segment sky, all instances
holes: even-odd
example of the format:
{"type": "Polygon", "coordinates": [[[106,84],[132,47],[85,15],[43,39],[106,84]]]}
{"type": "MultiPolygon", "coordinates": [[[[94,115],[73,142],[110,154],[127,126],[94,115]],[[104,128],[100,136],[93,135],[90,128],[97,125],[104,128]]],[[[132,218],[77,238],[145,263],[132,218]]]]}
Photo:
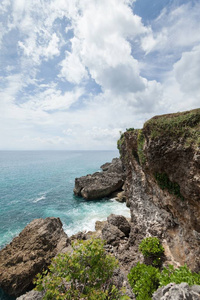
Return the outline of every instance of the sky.
{"type": "Polygon", "coordinates": [[[116,150],[117,139],[126,128],[142,128],[144,122],[155,115],[188,110],[200,107],[200,0],[67,0],[0,0],[0,150],[116,150]]]}

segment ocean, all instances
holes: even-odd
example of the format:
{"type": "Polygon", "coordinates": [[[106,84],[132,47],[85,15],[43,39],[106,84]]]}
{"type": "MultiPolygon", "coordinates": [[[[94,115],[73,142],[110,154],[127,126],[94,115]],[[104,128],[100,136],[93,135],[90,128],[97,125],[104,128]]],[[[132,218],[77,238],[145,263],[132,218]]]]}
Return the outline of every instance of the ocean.
{"type": "MultiPolygon", "coordinates": [[[[120,203],[112,199],[103,199],[92,201],[88,201],[74,195],[73,192],[75,178],[98,171],[100,171],[100,166],[106,162],[110,162],[115,157],[119,156],[118,151],[0,151],[0,249],[10,242],[13,238],[21,232],[24,227],[34,219],[39,218],[44,218],[52,216],[60,218],[63,224],[63,228],[69,236],[83,230],[94,230],[96,220],[106,220],[106,217],[112,213],[118,214],[122,214],[129,217],[131,213],[124,203],[120,203]]],[[[0,300],[14,299],[8,297],[0,290],[0,300]]]]}

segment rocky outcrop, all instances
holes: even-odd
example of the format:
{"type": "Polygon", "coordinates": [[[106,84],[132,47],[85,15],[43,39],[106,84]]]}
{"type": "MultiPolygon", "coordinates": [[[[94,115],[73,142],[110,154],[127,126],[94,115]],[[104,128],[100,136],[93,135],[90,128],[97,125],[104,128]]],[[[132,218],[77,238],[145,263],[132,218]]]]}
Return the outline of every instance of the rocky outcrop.
{"type": "Polygon", "coordinates": [[[105,241],[106,239],[107,244],[113,244],[115,246],[120,244],[121,239],[125,237],[125,234],[115,226],[107,223],[103,228],[102,231],[102,236],[105,241]]]}
{"type": "Polygon", "coordinates": [[[130,232],[131,227],[128,221],[124,216],[120,215],[111,214],[107,219],[109,225],[110,224],[111,224],[115,226],[124,233],[126,237],[128,237],[130,232]]]}
{"type": "Polygon", "coordinates": [[[102,168],[103,172],[97,172],[91,175],[89,175],[78,178],[75,179],[75,184],[74,191],[75,195],[80,196],[84,198],[89,200],[98,199],[110,196],[112,193],[122,188],[124,182],[122,164],[120,159],[116,158],[114,159],[113,159],[112,163],[108,163],[104,164],[101,168],[102,168]]]}
{"type": "Polygon", "coordinates": [[[62,224],[59,218],[48,218],[44,219],[38,219],[34,220],[24,228],[24,229],[18,236],[14,238],[12,242],[0,251],[0,286],[4,291],[10,295],[19,296],[32,288],[33,286],[32,282],[36,274],[47,268],[47,267],[51,262],[51,258],[53,257],[63,250],[68,245],[68,238],[62,228],[62,224]]]}
{"type": "Polygon", "coordinates": [[[200,299],[200,286],[194,285],[195,286],[190,286],[186,283],[177,284],[173,283],[168,284],[168,285],[158,289],[153,295],[153,300],[198,300],[200,299]]]}
{"type": "Polygon", "coordinates": [[[196,271],[200,271],[200,159],[200,109],[192,111],[155,117],[145,123],[143,129],[139,130],[129,130],[124,133],[118,142],[118,146],[123,164],[126,171],[126,180],[124,186],[125,193],[130,205],[132,226],[137,226],[139,233],[144,236],[157,236],[162,239],[168,261],[173,264],[178,265],[186,263],[192,269],[196,271]]]}
{"type": "Polygon", "coordinates": [[[42,299],[44,296],[44,292],[42,292],[31,290],[33,291],[28,292],[25,294],[17,298],[16,300],[42,300],[42,299]]]}

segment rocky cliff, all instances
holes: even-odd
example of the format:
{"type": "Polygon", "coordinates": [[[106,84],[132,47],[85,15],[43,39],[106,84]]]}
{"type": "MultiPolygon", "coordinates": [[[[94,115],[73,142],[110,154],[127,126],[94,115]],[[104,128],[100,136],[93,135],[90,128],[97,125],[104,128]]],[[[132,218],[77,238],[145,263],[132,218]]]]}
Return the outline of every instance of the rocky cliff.
{"type": "Polygon", "coordinates": [[[36,219],[26,226],[19,236],[15,237],[12,242],[0,251],[0,286],[7,294],[14,296],[18,296],[33,288],[33,280],[38,272],[47,269],[47,266],[51,263],[51,259],[65,248],[69,243],[68,237],[63,230],[61,220],[58,218],[49,217],[45,219],[36,219]]]}
{"type": "Polygon", "coordinates": [[[185,263],[193,270],[200,271],[200,179],[200,109],[180,113],[157,116],[146,122],[141,130],[129,129],[123,134],[118,142],[118,146],[123,164],[126,171],[126,179],[124,188],[130,206],[132,223],[139,229],[139,233],[145,237],[150,235],[157,236],[162,239],[168,261],[176,265],[185,263]]]}

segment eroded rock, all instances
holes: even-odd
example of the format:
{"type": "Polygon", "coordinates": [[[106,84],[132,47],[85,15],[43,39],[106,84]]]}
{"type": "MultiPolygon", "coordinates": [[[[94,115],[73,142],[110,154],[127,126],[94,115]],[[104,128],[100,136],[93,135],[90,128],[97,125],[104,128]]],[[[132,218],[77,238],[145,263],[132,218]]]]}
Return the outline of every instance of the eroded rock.
{"type": "Polygon", "coordinates": [[[113,225],[117,227],[120,230],[128,237],[130,232],[131,227],[129,223],[125,217],[121,215],[119,215],[111,214],[107,219],[108,223],[113,225]]]}
{"type": "Polygon", "coordinates": [[[8,295],[18,296],[30,290],[33,286],[32,282],[36,274],[47,268],[47,267],[51,262],[51,258],[53,257],[63,250],[68,244],[68,238],[64,231],[63,232],[62,224],[59,218],[50,217],[45,219],[36,219],[26,226],[19,236],[15,237],[12,242],[0,251],[0,286],[8,295]]]}
{"type": "Polygon", "coordinates": [[[115,226],[107,223],[103,228],[102,231],[102,236],[105,241],[109,244],[118,245],[120,243],[120,239],[124,238],[125,236],[125,234],[115,226]]]}
{"type": "Polygon", "coordinates": [[[195,286],[190,286],[186,283],[177,284],[173,283],[171,283],[166,286],[159,288],[153,295],[153,300],[199,300],[200,298],[200,286],[194,285],[195,286]]]}
{"type": "Polygon", "coordinates": [[[25,294],[17,298],[16,300],[42,300],[43,296],[44,296],[44,292],[42,292],[31,290],[33,291],[28,292],[25,294]]]}
{"type": "Polygon", "coordinates": [[[124,176],[122,168],[122,164],[120,159],[116,158],[117,159],[113,159],[112,163],[107,163],[101,167],[106,171],[101,172],[97,172],[93,174],[88,174],[90,175],[80,177],[75,179],[75,184],[74,191],[75,195],[80,196],[81,196],[86,199],[90,200],[102,198],[110,196],[113,192],[120,190],[123,186],[124,180],[123,176],[124,176]]]}

